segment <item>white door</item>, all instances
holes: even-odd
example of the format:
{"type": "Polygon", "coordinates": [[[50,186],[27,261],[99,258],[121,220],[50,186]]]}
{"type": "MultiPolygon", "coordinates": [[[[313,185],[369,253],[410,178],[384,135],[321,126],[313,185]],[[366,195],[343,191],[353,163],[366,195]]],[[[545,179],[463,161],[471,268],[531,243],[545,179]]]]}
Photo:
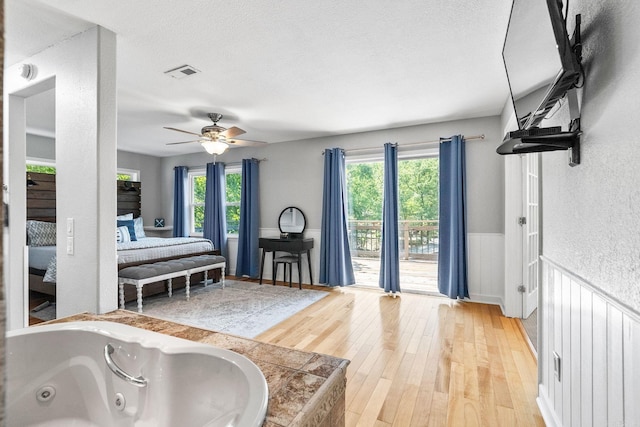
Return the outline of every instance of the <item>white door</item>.
{"type": "Polygon", "coordinates": [[[527,318],[537,307],[537,300],[539,276],[540,237],[539,196],[540,181],[539,180],[539,153],[531,153],[522,157],[523,161],[523,171],[524,175],[523,184],[523,205],[524,218],[521,222],[523,231],[523,286],[521,290],[523,293],[523,310],[522,317],[527,318]]]}

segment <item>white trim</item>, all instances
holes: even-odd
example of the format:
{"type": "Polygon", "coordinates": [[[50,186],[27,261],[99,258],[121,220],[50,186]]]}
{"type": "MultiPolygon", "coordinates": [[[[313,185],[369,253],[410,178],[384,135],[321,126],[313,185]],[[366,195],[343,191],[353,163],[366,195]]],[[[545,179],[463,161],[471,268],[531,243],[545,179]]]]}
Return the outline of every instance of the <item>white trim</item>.
{"type": "Polygon", "coordinates": [[[26,129],[26,133],[30,135],[55,139],[56,136],[55,131],[27,126],[26,129]]]}
{"type": "MultiPolygon", "coordinates": [[[[430,148],[425,148],[409,150],[401,150],[399,145],[398,156],[398,160],[414,160],[431,158],[435,158],[439,157],[439,143],[436,147],[430,148]]],[[[384,162],[384,153],[379,151],[384,149],[383,145],[379,149],[374,148],[371,153],[359,154],[349,154],[348,151],[345,155],[345,163],[348,164],[367,163],[384,162]]]]}
{"type": "Polygon", "coordinates": [[[495,296],[470,293],[470,298],[464,300],[465,302],[478,303],[493,305],[499,306],[503,314],[505,310],[503,300],[500,296],[495,296]]]}
{"type": "Polygon", "coordinates": [[[56,163],[55,159],[50,159],[31,157],[27,156],[26,159],[26,165],[32,165],[43,166],[56,167],[56,163]]]}
{"type": "Polygon", "coordinates": [[[543,387],[539,386],[538,392],[538,396],[536,400],[537,403],[546,426],[549,427],[558,427],[562,426],[562,422],[558,418],[554,411],[552,410],[553,406],[549,401],[549,399],[543,387]]]}

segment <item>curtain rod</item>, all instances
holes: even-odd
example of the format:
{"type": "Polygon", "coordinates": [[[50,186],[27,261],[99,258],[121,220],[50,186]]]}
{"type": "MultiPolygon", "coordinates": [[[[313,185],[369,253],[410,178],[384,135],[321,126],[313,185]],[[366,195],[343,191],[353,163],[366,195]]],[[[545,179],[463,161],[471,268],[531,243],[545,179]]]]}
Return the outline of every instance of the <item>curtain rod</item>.
{"type": "MultiPolygon", "coordinates": [[[[400,148],[424,145],[431,145],[444,142],[450,142],[452,138],[445,138],[435,141],[430,141],[411,143],[399,144],[397,143],[393,144],[400,148]]],[[[344,150],[345,154],[348,153],[352,153],[362,151],[368,151],[382,149],[383,147],[379,146],[377,147],[358,148],[352,149],[344,150]]],[[[484,140],[486,135],[481,134],[479,135],[475,135],[468,137],[463,137],[465,141],[484,140]]],[[[324,151],[322,153],[324,156],[324,151]]]]}
{"type": "MultiPolygon", "coordinates": [[[[242,161],[239,162],[225,163],[225,166],[240,166],[242,165],[242,161]]],[[[259,163],[265,161],[267,161],[267,158],[258,159],[254,158],[253,158],[250,160],[255,160],[259,163]]]]}
{"type": "MultiPolygon", "coordinates": [[[[206,163],[205,165],[197,166],[192,166],[186,167],[190,170],[195,170],[206,169],[206,163]]],[[[225,163],[225,166],[241,166],[243,162],[239,162],[225,163]]],[[[267,161],[267,158],[258,159],[252,158],[252,160],[257,160],[255,161],[262,162],[267,161]]],[[[212,163],[216,163],[215,161],[212,163]]]]}

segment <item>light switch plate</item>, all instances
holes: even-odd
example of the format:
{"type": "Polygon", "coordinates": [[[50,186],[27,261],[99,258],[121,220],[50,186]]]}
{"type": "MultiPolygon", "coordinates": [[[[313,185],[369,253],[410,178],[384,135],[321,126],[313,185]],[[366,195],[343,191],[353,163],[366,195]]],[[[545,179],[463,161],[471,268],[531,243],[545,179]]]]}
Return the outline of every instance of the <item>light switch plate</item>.
{"type": "Polygon", "coordinates": [[[68,237],[73,237],[74,235],[74,219],[72,218],[67,218],[66,227],[66,233],[68,237]]]}

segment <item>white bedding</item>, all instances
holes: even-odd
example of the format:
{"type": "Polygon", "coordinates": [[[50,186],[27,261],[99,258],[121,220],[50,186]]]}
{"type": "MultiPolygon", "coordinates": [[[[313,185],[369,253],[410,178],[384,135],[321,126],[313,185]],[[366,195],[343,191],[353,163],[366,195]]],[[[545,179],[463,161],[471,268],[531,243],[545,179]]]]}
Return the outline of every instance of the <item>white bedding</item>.
{"type": "MultiPolygon", "coordinates": [[[[214,246],[210,240],[201,238],[157,238],[150,237],[138,239],[138,241],[122,243],[117,243],[117,254],[118,264],[147,261],[162,258],[185,255],[213,250],[214,246]]],[[[38,248],[53,248],[53,256],[48,258],[43,267],[39,267],[38,269],[46,271],[43,281],[53,283],[56,281],[55,246],[49,246],[47,247],[30,247],[30,259],[29,263],[30,267],[36,268],[31,263],[31,250],[36,248],[36,252],[45,252],[38,248]]],[[[43,264],[39,261],[38,266],[43,264]]]]}
{"type": "Polygon", "coordinates": [[[146,261],[161,258],[184,255],[201,252],[210,251],[214,249],[212,242],[207,239],[182,237],[184,238],[161,238],[147,237],[136,241],[117,244],[118,254],[118,264],[146,261]]]}

